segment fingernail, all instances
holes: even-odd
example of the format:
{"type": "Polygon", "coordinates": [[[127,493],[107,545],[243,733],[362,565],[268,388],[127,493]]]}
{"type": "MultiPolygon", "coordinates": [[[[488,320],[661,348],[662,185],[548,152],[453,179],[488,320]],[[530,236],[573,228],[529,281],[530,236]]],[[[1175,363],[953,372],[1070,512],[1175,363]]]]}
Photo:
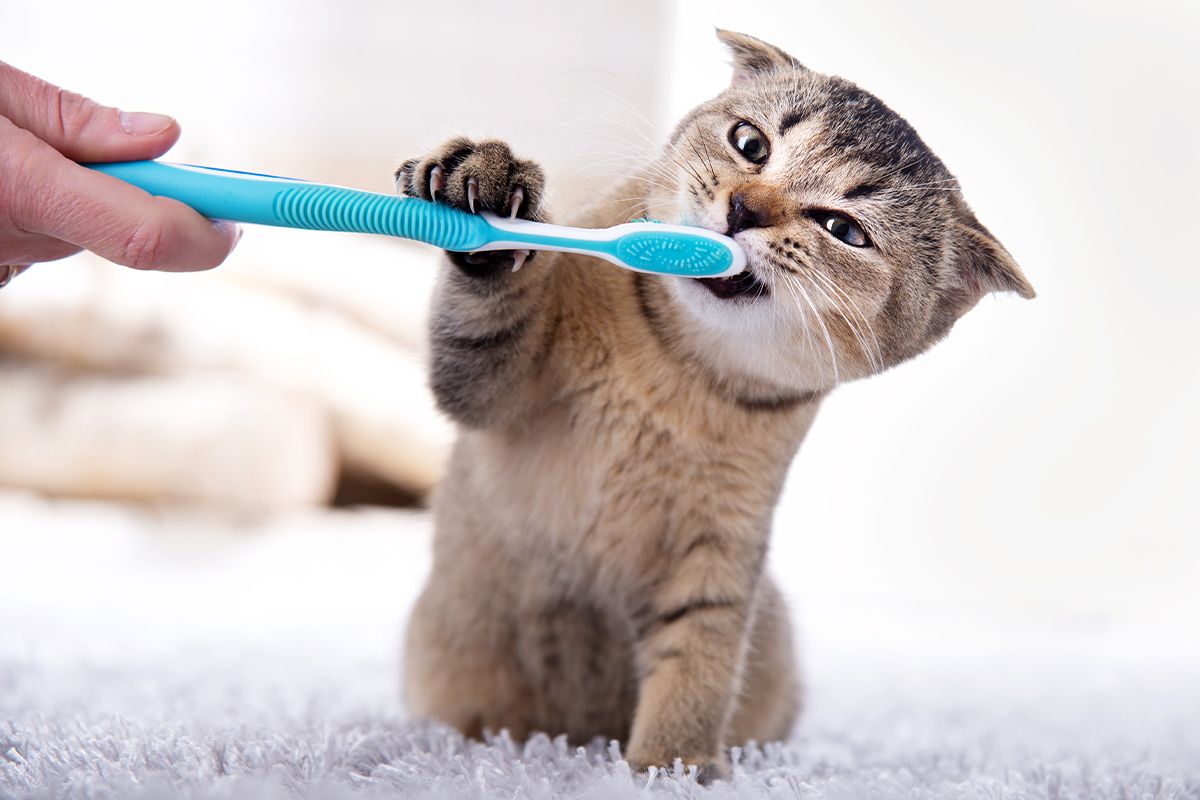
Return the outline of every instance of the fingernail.
{"type": "Polygon", "coordinates": [[[173,121],[171,117],[159,114],[143,112],[130,112],[120,111],[119,116],[120,124],[125,133],[133,135],[153,135],[161,132],[171,125],[173,121]]]}
{"type": "Polygon", "coordinates": [[[240,241],[244,233],[244,228],[235,222],[226,220],[214,220],[214,226],[233,235],[233,243],[230,250],[234,249],[240,241]]]}

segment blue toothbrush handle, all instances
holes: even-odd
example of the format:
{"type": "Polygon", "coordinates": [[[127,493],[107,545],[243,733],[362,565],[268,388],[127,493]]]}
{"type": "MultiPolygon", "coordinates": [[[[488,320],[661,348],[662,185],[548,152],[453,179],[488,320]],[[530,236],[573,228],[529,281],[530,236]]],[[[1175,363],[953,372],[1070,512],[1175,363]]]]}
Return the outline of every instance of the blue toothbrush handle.
{"type": "Polygon", "coordinates": [[[86,165],[157,195],[179,200],[209,218],[294,228],[383,234],[420,241],[448,250],[464,252],[479,249],[491,239],[491,227],[481,217],[426,201],[260,174],[151,161],[137,161],[86,165]]]}

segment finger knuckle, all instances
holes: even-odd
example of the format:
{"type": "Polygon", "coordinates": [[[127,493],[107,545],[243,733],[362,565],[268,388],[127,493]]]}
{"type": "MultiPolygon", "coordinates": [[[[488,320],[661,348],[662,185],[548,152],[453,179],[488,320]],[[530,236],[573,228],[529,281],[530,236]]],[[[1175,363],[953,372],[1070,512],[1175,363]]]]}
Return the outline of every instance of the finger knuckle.
{"type": "Polygon", "coordinates": [[[29,163],[43,145],[37,137],[25,129],[9,124],[0,129],[0,163],[3,167],[5,173],[10,173],[22,168],[29,163]]]}
{"type": "Polygon", "coordinates": [[[42,174],[45,170],[48,147],[29,131],[11,125],[0,130],[0,206],[20,227],[29,224],[29,220],[49,203],[45,192],[29,192],[26,187],[36,186],[43,182],[42,174]]]}
{"type": "Polygon", "coordinates": [[[169,254],[169,238],[162,223],[156,220],[146,220],[139,223],[125,238],[120,249],[120,264],[139,269],[151,269],[164,264],[169,254]]]}
{"type": "Polygon", "coordinates": [[[47,121],[51,127],[59,133],[64,141],[72,141],[82,132],[96,106],[94,102],[77,93],[55,87],[52,101],[49,105],[51,119],[47,121]]]}

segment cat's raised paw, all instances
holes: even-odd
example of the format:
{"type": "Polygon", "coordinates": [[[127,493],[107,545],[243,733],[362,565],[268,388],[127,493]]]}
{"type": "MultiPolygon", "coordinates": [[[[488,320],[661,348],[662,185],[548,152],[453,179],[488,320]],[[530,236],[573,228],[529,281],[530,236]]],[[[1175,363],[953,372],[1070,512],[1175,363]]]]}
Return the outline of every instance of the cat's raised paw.
{"type": "MultiPolygon", "coordinates": [[[[461,136],[447,142],[426,157],[406,160],[395,172],[396,191],[407,196],[443,203],[471,213],[486,211],[510,218],[543,221],[541,202],[545,183],[544,174],[536,163],[516,158],[506,143],[494,140],[476,142],[461,136]]],[[[459,267],[472,274],[491,273],[501,266],[509,266],[514,273],[534,255],[528,250],[511,251],[484,251],[469,254],[451,253],[450,257],[459,267]]]]}
{"type": "Polygon", "coordinates": [[[426,157],[407,160],[395,171],[396,190],[407,196],[444,203],[473,213],[485,210],[506,217],[534,220],[541,220],[541,202],[545,181],[541,168],[534,162],[516,158],[506,143],[494,140],[477,142],[459,136],[447,142],[426,157]]]}

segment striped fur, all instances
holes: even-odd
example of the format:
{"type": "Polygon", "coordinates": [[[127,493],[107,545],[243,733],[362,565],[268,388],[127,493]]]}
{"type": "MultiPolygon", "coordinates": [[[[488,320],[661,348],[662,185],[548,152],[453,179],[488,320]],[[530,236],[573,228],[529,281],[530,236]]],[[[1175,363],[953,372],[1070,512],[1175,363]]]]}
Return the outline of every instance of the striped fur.
{"type": "MultiPolygon", "coordinates": [[[[437,290],[432,325],[432,385],[442,408],[462,425],[449,473],[435,501],[437,532],[432,575],[411,620],[406,651],[406,697],[411,709],[474,733],[507,728],[518,737],[535,730],[622,739],[629,760],[642,766],[683,759],[715,777],[726,769],[726,744],[784,737],[799,709],[800,691],[786,610],[764,566],[771,518],[787,468],[825,396],[836,384],[887,368],[928,348],[987,291],[1010,290],[1032,297],[1032,290],[1006,252],[971,215],[952,176],[906,123],[872,96],[842,79],[815,74],[778,49],[741,34],[720,32],[735,56],[735,79],[727,91],[691,112],[676,128],[662,157],[613,188],[612,198],[570,222],[601,227],[642,215],[725,230],[735,197],[755,225],[738,233],[763,292],[724,300],[697,282],[633,274],[580,257],[544,253],[513,273],[513,254],[454,255],[437,290]],[[728,138],[732,124],[749,121],[769,138],[771,155],[760,165],[744,160],[728,138]],[[833,238],[820,220],[830,210],[861,221],[874,246],[860,249],[833,238]]],[[[455,139],[425,158],[408,161],[397,172],[398,186],[409,194],[542,218],[542,171],[498,143],[455,139]]]]}

